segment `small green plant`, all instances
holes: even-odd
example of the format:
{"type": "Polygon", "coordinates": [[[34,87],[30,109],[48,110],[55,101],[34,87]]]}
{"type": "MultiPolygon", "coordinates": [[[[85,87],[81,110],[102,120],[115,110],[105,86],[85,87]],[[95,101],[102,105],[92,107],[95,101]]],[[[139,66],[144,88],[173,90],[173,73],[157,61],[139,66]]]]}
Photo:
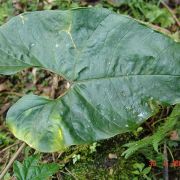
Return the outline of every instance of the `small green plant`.
{"type": "Polygon", "coordinates": [[[4,180],[11,180],[12,179],[10,173],[6,173],[3,179],[4,180]]]}
{"type": "Polygon", "coordinates": [[[80,154],[75,154],[72,156],[73,160],[73,164],[74,164],[81,159],[81,158],[80,154]]]}
{"type": "Polygon", "coordinates": [[[98,145],[96,141],[95,143],[93,143],[90,147],[90,153],[92,153],[96,152],[96,148],[98,145]]]}
{"type": "Polygon", "coordinates": [[[13,166],[14,176],[15,176],[17,180],[48,180],[54,174],[59,171],[59,165],[54,163],[49,164],[45,164],[39,163],[40,159],[40,156],[38,155],[34,155],[25,159],[22,164],[18,161],[15,161],[13,166]]]}
{"type": "Polygon", "coordinates": [[[133,0],[127,4],[129,5],[129,6],[131,10],[134,17],[139,19],[146,20],[149,22],[160,25],[162,27],[169,27],[173,24],[175,23],[175,22],[172,16],[167,9],[163,8],[159,8],[157,4],[150,2],[152,3],[147,3],[143,0],[133,0]],[[144,18],[144,19],[142,18],[143,16],[144,18]]]}
{"type": "Polygon", "coordinates": [[[164,28],[170,27],[172,24],[176,23],[175,22],[172,16],[167,9],[163,8],[160,8],[156,5],[146,4],[145,9],[144,8],[143,13],[145,17],[149,22],[160,25],[162,27],[166,27],[164,28]]]}
{"type": "MultiPolygon", "coordinates": [[[[149,22],[165,28],[167,28],[174,24],[175,22],[173,18],[171,13],[165,8],[164,7],[160,7],[160,1],[156,1],[138,0],[107,0],[107,3],[111,4],[110,8],[112,6],[118,11],[130,14],[131,16],[140,20],[147,21],[149,22]],[[127,10],[124,10],[125,9],[127,10]]],[[[178,10],[177,11],[178,13],[178,10]]]]}
{"type": "Polygon", "coordinates": [[[150,180],[152,179],[148,177],[149,172],[150,174],[151,168],[152,167],[145,167],[145,164],[141,163],[136,163],[133,165],[134,171],[133,169],[132,174],[133,174],[136,176],[132,179],[135,180],[142,180],[140,179],[145,180],[150,180]]]}

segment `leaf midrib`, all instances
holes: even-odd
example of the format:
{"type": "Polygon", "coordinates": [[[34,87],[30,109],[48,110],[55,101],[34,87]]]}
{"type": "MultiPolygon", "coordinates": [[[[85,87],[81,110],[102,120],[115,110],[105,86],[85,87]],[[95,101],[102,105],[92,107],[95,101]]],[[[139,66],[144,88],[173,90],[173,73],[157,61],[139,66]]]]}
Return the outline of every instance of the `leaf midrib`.
{"type": "Polygon", "coordinates": [[[180,75],[163,74],[131,74],[127,75],[123,75],[115,76],[103,77],[93,78],[81,80],[78,80],[72,81],[77,84],[91,81],[106,80],[120,78],[127,78],[131,77],[142,76],[146,77],[153,76],[157,77],[158,76],[166,76],[164,77],[169,76],[176,77],[180,77],[180,75]]]}

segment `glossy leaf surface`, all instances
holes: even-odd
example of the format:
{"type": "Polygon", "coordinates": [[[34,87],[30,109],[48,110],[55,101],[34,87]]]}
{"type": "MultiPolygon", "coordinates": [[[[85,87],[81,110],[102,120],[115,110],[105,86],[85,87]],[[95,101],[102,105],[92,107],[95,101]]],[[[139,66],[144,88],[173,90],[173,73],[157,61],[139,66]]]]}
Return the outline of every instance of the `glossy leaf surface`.
{"type": "Polygon", "coordinates": [[[141,123],[156,112],[160,103],[175,104],[180,102],[180,44],[161,34],[143,25],[129,17],[116,14],[106,9],[92,8],[79,9],[64,11],[48,11],[27,13],[18,16],[14,18],[0,28],[0,74],[10,74],[15,73],[25,68],[32,67],[44,68],[62,76],[70,82],[70,87],[64,95],[55,100],[48,99],[34,95],[27,95],[12,106],[7,115],[7,123],[14,135],[18,138],[24,141],[34,148],[44,152],[49,152],[58,151],[70,145],[90,142],[111,137],[117,134],[126,132],[138,127],[141,123]]]}

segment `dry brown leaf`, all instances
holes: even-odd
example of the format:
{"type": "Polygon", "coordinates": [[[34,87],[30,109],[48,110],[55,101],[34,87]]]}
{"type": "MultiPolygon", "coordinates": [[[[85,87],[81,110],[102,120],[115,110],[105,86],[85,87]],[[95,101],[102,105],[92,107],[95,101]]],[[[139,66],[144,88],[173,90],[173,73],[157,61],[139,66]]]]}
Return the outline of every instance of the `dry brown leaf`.
{"type": "Polygon", "coordinates": [[[6,83],[2,83],[1,85],[0,83],[0,92],[7,90],[8,88],[6,83]]]}
{"type": "Polygon", "coordinates": [[[8,110],[11,104],[9,103],[7,103],[3,105],[0,109],[0,115],[1,115],[8,110]]]}

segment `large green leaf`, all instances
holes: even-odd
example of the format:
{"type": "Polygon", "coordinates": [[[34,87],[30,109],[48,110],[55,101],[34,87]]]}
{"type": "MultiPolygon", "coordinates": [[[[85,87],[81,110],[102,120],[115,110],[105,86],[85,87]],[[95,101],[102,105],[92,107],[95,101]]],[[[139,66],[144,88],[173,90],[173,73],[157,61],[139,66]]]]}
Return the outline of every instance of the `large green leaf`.
{"type": "Polygon", "coordinates": [[[69,145],[85,143],[111,137],[119,133],[123,133],[131,130],[137,127],[146,119],[154,114],[157,110],[160,103],[175,104],[180,102],[180,44],[175,42],[169,38],[143,25],[129,17],[116,14],[106,9],[90,8],[62,11],[48,11],[28,13],[20,15],[14,18],[0,28],[0,73],[7,74],[14,73],[28,67],[34,66],[47,69],[60,75],[69,81],[70,87],[64,95],[55,100],[46,99],[46,98],[33,95],[27,95],[12,106],[7,115],[7,123],[14,135],[18,138],[24,141],[34,148],[46,152],[58,151],[69,145]]]}

